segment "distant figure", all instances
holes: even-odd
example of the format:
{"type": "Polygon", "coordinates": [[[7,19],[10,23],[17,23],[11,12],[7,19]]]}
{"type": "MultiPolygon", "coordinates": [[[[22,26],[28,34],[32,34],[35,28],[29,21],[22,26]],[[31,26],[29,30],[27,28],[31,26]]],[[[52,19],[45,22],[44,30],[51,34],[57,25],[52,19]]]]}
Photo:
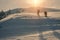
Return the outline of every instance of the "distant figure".
{"type": "Polygon", "coordinates": [[[45,10],[44,14],[46,18],[47,16],[47,12],[45,10]]]}
{"type": "Polygon", "coordinates": [[[39,16],[40,11],[40,10],[37,10],[37,14],[39,17],[40,15],[39,16]]]}

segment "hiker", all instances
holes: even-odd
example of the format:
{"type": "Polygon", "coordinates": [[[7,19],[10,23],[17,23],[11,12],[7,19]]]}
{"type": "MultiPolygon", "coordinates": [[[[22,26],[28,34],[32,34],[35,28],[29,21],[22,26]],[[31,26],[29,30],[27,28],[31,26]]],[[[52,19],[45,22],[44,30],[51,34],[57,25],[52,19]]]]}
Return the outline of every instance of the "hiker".
{"type": "Polygon", "coordinates": [[[47,12],[45,10],[44,14],[46,18],[47,16],[47,12]]]}
{"type": "Polygon", "coordinates": [[[39,17],[40,15],[39,16],[40,11],[40,10],[37,10],[37,14],[39,17]]]}

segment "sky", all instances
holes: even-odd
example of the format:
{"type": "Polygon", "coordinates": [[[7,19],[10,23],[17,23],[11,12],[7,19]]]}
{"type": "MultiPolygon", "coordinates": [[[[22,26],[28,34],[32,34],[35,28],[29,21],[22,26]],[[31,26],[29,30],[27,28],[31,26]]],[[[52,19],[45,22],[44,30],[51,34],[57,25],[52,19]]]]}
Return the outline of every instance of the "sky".
{"type": "MultiPolygon", "coordinates": [[[[28,0],[29,1],[25,0],[0,0],[0,10],[12,9],[17,8],[26,7],[30,7],[32,5],[30,3],[32,2],[28,0]]],[[[51,7],[56,8],[60,8],[60,0],[43,0],[45,2],[42,4],[40,4],[44,6],[42,7],[51,7]]],[[[41,1],[41,0],[40,0],[40,1],[41,1]]]]}

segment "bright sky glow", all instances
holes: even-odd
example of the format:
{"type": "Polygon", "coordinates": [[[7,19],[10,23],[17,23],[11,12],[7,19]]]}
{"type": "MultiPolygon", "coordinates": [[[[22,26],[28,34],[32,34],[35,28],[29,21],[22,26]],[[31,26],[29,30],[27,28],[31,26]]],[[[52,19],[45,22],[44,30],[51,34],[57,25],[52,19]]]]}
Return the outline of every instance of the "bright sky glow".
{"type": "Polygon", "coordinates": [[[37,7],[43,4],[44,2],[44,0],[27,0],[27,3],[31,5],[32,6],[37,7]]]}

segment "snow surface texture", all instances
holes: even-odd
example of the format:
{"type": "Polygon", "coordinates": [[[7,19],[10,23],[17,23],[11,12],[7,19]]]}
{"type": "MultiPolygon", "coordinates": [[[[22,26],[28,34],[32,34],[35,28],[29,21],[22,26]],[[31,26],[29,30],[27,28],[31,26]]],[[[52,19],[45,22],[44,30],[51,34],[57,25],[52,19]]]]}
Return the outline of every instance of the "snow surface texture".
{"type": "Polygon", "coordinates": [[[38,17],[35,13],[34,15],[32,14],[27,15],[29,14],[14,14],[12,15],[11,15],[1,20],[0,21],[0,40],[60,40],[60,19],[51,17],[46,17],[48,18],[42,17],[38,17]]]}

